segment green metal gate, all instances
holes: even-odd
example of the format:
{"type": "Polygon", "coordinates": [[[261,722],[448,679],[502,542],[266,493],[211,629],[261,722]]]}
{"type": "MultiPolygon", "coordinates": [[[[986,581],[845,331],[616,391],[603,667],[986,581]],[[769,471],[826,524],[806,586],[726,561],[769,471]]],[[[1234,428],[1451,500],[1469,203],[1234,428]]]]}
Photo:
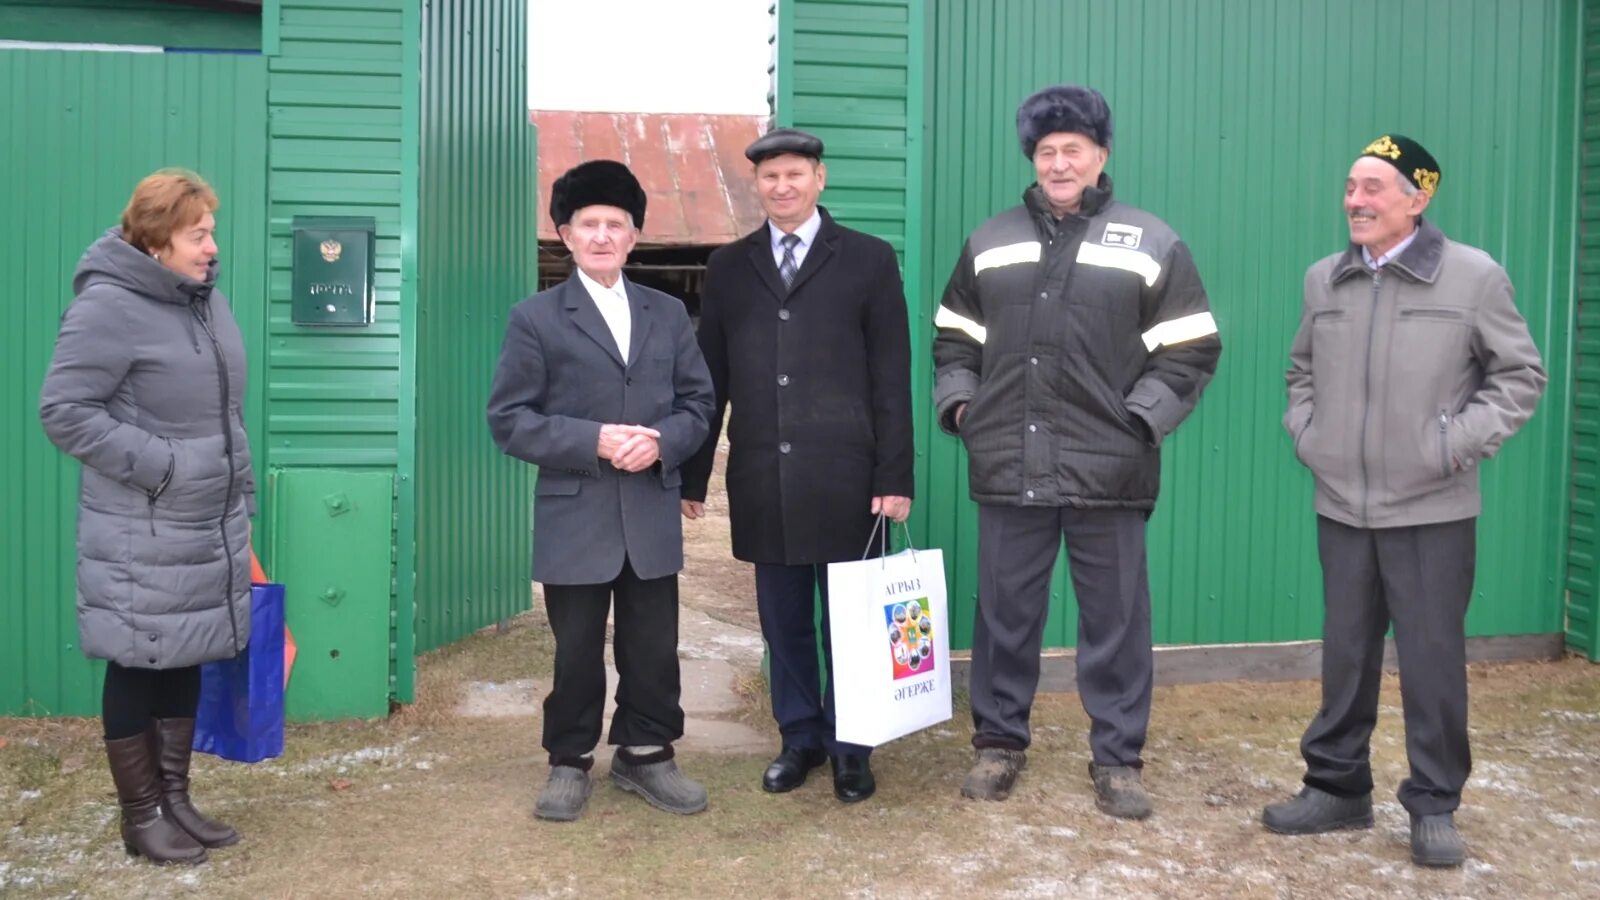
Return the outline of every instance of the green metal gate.
{"type": "Polygon", "coordinates": [[[0,121],[7,123],[0,144],[0,234],[0,284],[7,292],[7,325],[0,333],[6,392],[0,396],[0,510],[0,714],[88,714],[98,712],[101,664],[88,662],[78,651],[74,611],[75,519],[78,464],[57,452],[44,436],[37,418],[38,391],[51,354],[60,314],[71,299],[70,278],[85,247],[116,222],[137,180],[160,167],[184,165],[208,178],[221,199],[217,236],[222,262],[221,288],[231,301],[246,341],[252,383],[245,414],[253,434],[264,433],[259,361],[264,358],[266,64],[256,55],[83,52],[0,49],[0,121]]]}
{"type": "MultiPolygon", "coordinates": [[[[960,443],[930,428],[929,321],[965,235],[989,216],[1015,203],[1034,175],[1017,146],[1013,113],[1022,98],[1044,84],[1079,81],[1100,87],[1113,107],[1116,137],[1108,168],[1121,198],[1165,218],[1190,244],[1210,294],[1225,346],[1220,370],[1198,412],[1163,449],[1163,497],[1149,528],[1155,638],[1166,645],[1265,642],[1318,637],[1321,627],[1320,575],[1315,552],[1310,476],[1296,464],[1281,426],[1287,348],[1296,327],[1304,269],[1348,241],[1339,209],[1342,183],[1353,155],[1371,138],[1392,128],[1422,140],[1444,163],[1443,188],[1429,215],[1452,237],[1484,249],[1506,266],[1552,379],[1538,414],[1485,470],[1479,575],[1467,626],[1471,635],[1555,634],[1562,630],[1565,563],[1578,96],[1579,0],[1299,0],[1214,0],[1207,2],[1056,0],[779,0],[775,102],[779,122],[813,129],[830,144],[828,201],[843,222],[903,243],[917,363],[919,482],[913,521],[921,541],[944,549],[950,573],[953,642],[968,644],[976,593],[976,521],[960,443]]],[[[1076,608],[1063,565],[1054,584],[1047,645],[1068,647],[1076,641],[1076,608]]]]}
{"type": "Polygon", "coordinates": [[[1571,443],[1571,504],[1566,587],[1568,594],[1566,635],[1569,646],[1600,662],[1600,5],[1590,0],[1583,4],[1583,91],[1579,191],[1577,311],[1575,319],[1573,374],[1573,431],[1571,443]]]}

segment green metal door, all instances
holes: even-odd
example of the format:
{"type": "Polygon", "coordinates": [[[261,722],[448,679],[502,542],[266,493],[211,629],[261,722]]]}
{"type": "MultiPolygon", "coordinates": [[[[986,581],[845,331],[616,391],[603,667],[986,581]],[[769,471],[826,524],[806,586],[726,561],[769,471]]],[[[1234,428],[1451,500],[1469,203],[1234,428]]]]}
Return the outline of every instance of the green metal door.
{"type": "Polygon", "coordinates": [[[79,651],[74,611],[75,526],[78,464],[55,450],[38,425],[37,400],[61,314],[71,299],[70,279],[84,248],[118,220],[137,180],[162,166],[194,168],[211,182],[221,200],[217,238],[223,258],[221,288],[234,305],[251,362],[251,391],[247,399],[247,424],[255,435],[263,434],[259,364],[264,351],[266,235],[265,195],[266,61],[255,55],[82,52],[0,49],[0,121],[7,123],[0,144],[0,231],[0,298],[8,325],[0,333],[5,389],[0,395],[0,510],[0,714],[80,715],[98,712],[100,664],[88,662],[79,651]]]}
{"type": "Polygon", "coordinates": [[[272,498],[271,539],[275,552],[271,577],[285,585],[285,620],[299,649],[285,696],[285,715],[292,721],[382,716],[389,711],[391,662],[395,649],[393,643],[392,561],[395,479],[389,472],[274,467],[267,483],[272,498]]]}

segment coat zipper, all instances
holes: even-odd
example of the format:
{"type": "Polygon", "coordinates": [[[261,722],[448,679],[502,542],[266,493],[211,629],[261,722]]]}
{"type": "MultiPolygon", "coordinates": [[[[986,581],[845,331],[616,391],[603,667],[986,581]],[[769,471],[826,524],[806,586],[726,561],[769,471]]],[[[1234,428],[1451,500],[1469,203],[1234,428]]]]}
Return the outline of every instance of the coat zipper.
{"type": "Polygon", "coordinates": [[[235,468],[233,439],[229,404],[230,382],[226,362],[217,339],[209,324],[208,317],[201,312],[201,303],[209,303],[208,295],[203,301],[193,301],[190,308],[192,316],[198,320],[208,339],[217,365],[221,419],[228,470],[228,477],[224,503],[219,521],[219,528],[224,548],[224,556],[227,576],[224,600],[228,610],[235,656],[244,650],[239,645],[239,636],[232,595],[234,573],[232,553],[228,538],[227,521],[234,495],[235,468]]]}
{"type": "Polygon", "coordinates": [[[1441,470],[1446,478],[1452,473],[1453,467],[1451,463],[1448,447],[1448,427],[1449,421],[1446,409],[1441,409],[1439,416],[1439,434],[1441,470]]]}
{"type": "Polygon", "coordinates": [[[1368,428],[1372,404],[1371,392],[1372,380],[1371,373],[1374,337],[1376,328],[1376,320],[1381,282],[1381,269],[1374,269],[1372,279],[1372,303],[1368,326],[1364,388],[1363,393],[1363,415],[1361,433],[1360,455],[1362,478],[1362,522],[1367,523],[1370,510],[1370,479],[1367,456],[1368,428]]]}

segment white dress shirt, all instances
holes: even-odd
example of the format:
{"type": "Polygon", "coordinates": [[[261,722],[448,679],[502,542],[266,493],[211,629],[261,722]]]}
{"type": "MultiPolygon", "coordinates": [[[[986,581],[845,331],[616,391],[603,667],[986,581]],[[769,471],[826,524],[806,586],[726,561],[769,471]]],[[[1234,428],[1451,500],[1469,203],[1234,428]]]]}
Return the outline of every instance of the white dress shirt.
{"type": "MultiPolygon", "coordinates": [[[[813,243],[820,229],[821,221],[820,211],[814,209],[810,217],[793,232],[801,239],[795,246],[794,253],[796,264],[796,272],[803,265],[808,249],[813,243]]],[[[775,264],[781,269],[785,251],[782,239],[786,234],[769,220],[769,228],[775,264]]]]}
{"type": "Polygon", "coordinates": [[[579,279],[594,302],[612,334],[623,361],[628,361],[631,336],[631,313],[623,279],[620,274],[614,286],[607,288],[578,268],[579,279]]]}
{"type": "Polygon", "coordinates": [[[1378,269],[1395,259],[1412,243],[1419,231],[1414,229],[1413,232],[1377,259],[1373,258],[1369,250],[1363,245],[1362,250],[1363,260],[1369,269],[1378,269]]]}

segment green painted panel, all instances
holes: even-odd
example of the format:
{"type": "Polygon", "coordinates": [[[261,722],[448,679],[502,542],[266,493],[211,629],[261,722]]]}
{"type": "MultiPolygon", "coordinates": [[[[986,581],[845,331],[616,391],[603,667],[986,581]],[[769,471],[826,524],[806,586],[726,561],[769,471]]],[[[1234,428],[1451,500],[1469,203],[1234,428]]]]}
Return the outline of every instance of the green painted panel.
{"type": "Polygon", "coordinates": [[[270,343],[266,385],[270,414],[262,459],[274,466],[328,466],[397,469],[403,435],[409,431],[408,387],[402,371],[404,311],[414,300],[414,283],[405,280],[404,253],[415,242],[415,207],[403,207],[408,178],[404,152],[415,144],[415,130],[405,127],[405,93],[416,85],[402,73],[415,71],[415,28],[407,44],[406,18],[416,15],[416,4],[402,0],[346,0],[335,5],[298,0],[273,0],[262,7],[269,31],[277,37],[277,53],[269,57],[269,317],[270,343]],[[371,326],[337,329],[297,326],[291,320],[292,219],[296,216],[371,216],[377,221],[374,322],[371,326]]]}
{"type": "Polygon", "coordinates": [[[893,244],[904,264],[908,263],[907,221],[913,196],[910,168],[921,126],[922,109],[910,96],[921,84],[912,69],[912,44],[921,44],[923,4],[905,0],[781,0],[776,5],[776,39],[779,43],[773,100],[776,123],[809,129],[823,139],[827,148],[828,185],[821,200],[841,223],[878,235],[893,244]]]}
{"type": "Polygon", "coordinates": [[[1566,583],[1569,599],[1566,622],[1567,645],[1600,662],[1600,498],[1600,358],[1600,4],[1587,0],[1583,4],[1582,119],[1580,128],[1577,287],[1572,388],[1573,430],[1570,446],[1571,488],[1566,583]]]}
{"type": "Polygon", "coordinates": [[[5,389],[0,395],[0,469],[20,476],[0,481],[0,586],[9,601],[0,604],[0,714],[94,714],[100,707],[100,666],[84,660],[78,649],[74,612],[75,521],[78,465],[50,446],[37,421],[37,397],[54,343],[59,316],[71,299],[70,278],[84,247],[117,222],[136,181],[159,167],[177,165],[197,170],[214,186],[220,198],[217,239],[222,254],[221,288],[231,301],[245,339],[251,374],[246,400],[247,427],[258,450],[263,429],[262,374],[265,322],[265,61],[259,56],[0,50],[0,119],[8,123],[0,142],[0,232],[12,237],[0,247],[0,303],[7,304],[9,325],[0,337],[5,389]]]}
{"type": "MultiPolygon", "coordinates": [[[[1018,148],[1013,115],[1020,99],[1044,84],[1081,81],[1101,88],[1114,110],[1116,140],[1108,168],[1122,198],[1165,218],[1189,243],[1205,280],[1226,346],[1221,367],[1199,410],[1164,448],[1163,497],[1149,529],[1155,634],[1161,644],[1256,642],[1317,637],[1321,626],[1320,577],[1315,551],[1310,477],[1296,463],[1280,425],[1286,352],[1297,322],[1303,270],[1347,241],[1340,211],[1342,182],[1353,155],[1373,136],[1394,128],[1422,140],[1443,162],[1446,177],[1430,214],[1450,236],[1485,249],[1506,266],[1551,375],[1551,387],[1535,419],[1485,470],[1477,591],[1467,624],[1472,635],[1561,631],[1574,205],[1577,18],[1573,0],[1526,2],[1233,0],[1181,5],[1145,0],[1112,4],[1067,0],[996,4],[974,0],[935,0],[928,66],[932,95],[927,269],[917,274],[931,311],[966,234],[989,215],[1018,201],[1033,172],[1018,148]],[[1376,21],[1430,22],[1426,47],[1418,50],[1406,28],[1372,28],[1376,21]]],[[[929,467],[916,518],[925,541],[945,549],[952,575],[953,640],[966,645],[976,593],[975,509],[967,498],[965,457],[955,440],[935,433],[923,445],[929,467]]],[[[1047,644],[1070,645],[1076,640],[1076,612],[1063,565],[1055,582],[1047,644]]],[[[924,343],[917,384],[931,384],[924,343]]]]}
{"type": "Polygon", "coordinates": [[[488,390],[510,307],[536,289],[536,145],[526,110],[526,13],[524,0],[465,0],[422,8],[421,168],[417,336],[416,645],[420,653],[529,608],[529,467],[500,454],[492,444],[484,417],[488,390]]]}
{"type": "Polygon", "coordinates": [[[394,481],[393,474],[329,469],[271,469],[268,486],[274,501],[270,530],[275,553],[271,576],[285,587],[285,620],[297,644],[298,654],[285,697],[285,714],[291,720],[302,721],[386,715],[389,709],[391,644],[391,557],[394,481]]]}
{"type": "Polygon", "coordinates": [[[261,15],[259,10],[207,8],[184,2],[105,0],[0,0],[0,39],[52,43],[98,43],[223,50],[259,50],[261,46],[261,15]]]}

